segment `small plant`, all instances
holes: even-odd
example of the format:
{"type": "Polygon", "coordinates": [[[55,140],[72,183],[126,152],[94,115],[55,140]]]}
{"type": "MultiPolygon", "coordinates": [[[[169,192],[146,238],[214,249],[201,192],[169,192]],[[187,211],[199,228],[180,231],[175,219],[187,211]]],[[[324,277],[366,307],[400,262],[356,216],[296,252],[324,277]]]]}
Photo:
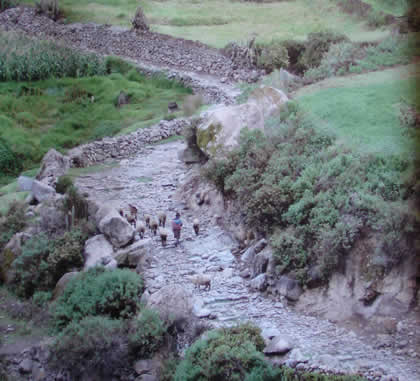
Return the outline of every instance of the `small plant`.
{"type": "Polygon", "coordinates": [[[143,291],[143,282],[139,275],[129,270],[106,270],[101,267],[96,267],[86,272],[71,281],[58,300],[54,310],[54,319],[57,328],[63,328],[71,322],[79,321],[88,316],[104,315],[113,319],[128,318],[133,316],[138,311],[138,303],[139,297],[143,291]]]}
{"type": "Polygon", "coordinates": [[[135,15],[132,21],[132,24],[133,30],[140,32],[144,32],[149,30],[149,27],[148,22],[141,7],[139,6],[136,11],[135,15]]]}
{"type": "Polygon", "coordinates": [[[16,1],[14,0],[0,0],[0,12],[4,11],[5,10],[13,7],[16,6],[16,1]]]}
{"type": "Polygon", "coordinates": [[[40,0],[39,2],[35,2],[35,7],[37,14],[42,14],[50,18],[55,21],[56,21],[61,17],[61,13],[58,4],[58,0],[40,0]]]}
{"type": "Polygon", "coordinates": [[[283,45],[282,41],[274,40],[267,44],[257,44],[256,50],[259,52],[257,60],[257,65],[263,68],[268,72],[271,72],[276,69],[285,68],[289,67],[289,62],[288,49],[283,45]]]}
{"type": "Polygon", "coordinates": [[[72,178],[69,176],[64,175],[59,177],[56,183],[56,192],[61,194],[65,194],[70,187],[74,186],[72,178]]]}
{"type": "Polygon", "coordinates": [[[45,307],[47,304],[52,298],[52,293],[49,291],[36,291],[32,297],[32,299],[33,303],[39,307],[45,307]]]}

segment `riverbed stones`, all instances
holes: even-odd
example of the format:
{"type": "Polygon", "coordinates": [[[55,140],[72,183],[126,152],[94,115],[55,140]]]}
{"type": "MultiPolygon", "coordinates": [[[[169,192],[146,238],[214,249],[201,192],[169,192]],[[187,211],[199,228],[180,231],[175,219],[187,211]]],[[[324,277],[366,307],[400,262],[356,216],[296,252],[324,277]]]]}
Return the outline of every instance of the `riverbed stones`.
{"type": "Polygon", "coordinates": [[[271,355],[282,355],[290,351],[293,347],[291,343],[289,338],[288,338],[281,335],[274,337],[265,348],[264,347],[263,353],[270,356],[271,355]]]}

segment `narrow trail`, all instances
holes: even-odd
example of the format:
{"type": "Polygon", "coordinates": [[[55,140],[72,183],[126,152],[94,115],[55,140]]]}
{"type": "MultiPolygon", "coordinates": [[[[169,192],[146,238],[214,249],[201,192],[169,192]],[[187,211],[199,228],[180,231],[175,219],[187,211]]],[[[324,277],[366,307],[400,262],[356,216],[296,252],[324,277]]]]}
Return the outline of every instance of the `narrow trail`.
{"type": "Polygon", "coordinates": [[[100,202],[106,203],[128,210],[128,202],[139,207],[140,212],[155,215],[161,210],[167,211],[169,219],[173,218],[176,210],[181,212],[184,225],[180,245],[175,248],[172,234],[166,247],[162,247],[158,236],[154,237],[148,231],[145,236],[153,238],[155,246],[152,263],[145,270],[144,276],[147,288],[152,293],[164,286],[172,284],[180,284],[204,301],[204,306],[216,319],[207,321],[214,327],[231,325],[241,321],[252,321],[263,329],[272,329],[275,333],[288,337],[294,348],[290,356],[289,364],[305,363],[305,369],[315,369],[332,370],[351,373],[359,372],[373,380],[386,380],[415,381],[420,379],[418,360],[396,355],[389,348],[377,348],[365,337],[358,337],[355,332],[319,318],[298,314],[278,300],[272,300],[248,289],[248,282],[239,276],[239,265],[230,250],[236,245],[231,238],[218,227],[213,225],[202,215],[195,215],[182,204],[173,199],[176,190],[188,171],[187,166],[178,159],[178,151],[185,147],[181,141],[171,143],[144,147],[133,159],[120,161],[120,165],[104,172],[89,174],[77,178],[76,184],[82,192],[86,192],[100,202]],[[196,290],[188,279],[189,275],[203,272],[212,276],[212,286],[210,291],[196,290]],[[199,218],[201,231],[196,237],[192,227],[193,218],[199,218]]]}

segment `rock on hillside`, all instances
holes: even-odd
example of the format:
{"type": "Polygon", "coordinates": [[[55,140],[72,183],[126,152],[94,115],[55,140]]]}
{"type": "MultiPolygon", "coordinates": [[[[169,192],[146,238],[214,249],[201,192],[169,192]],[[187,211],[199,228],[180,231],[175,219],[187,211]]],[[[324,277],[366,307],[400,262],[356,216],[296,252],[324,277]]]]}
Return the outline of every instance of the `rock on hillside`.
{"type": "Polygon", "coordinates": [[[279,113],[281,106],[288,101],[288,97],[280,90],[271,87],[263,86],[254,91],[247,102],[241,105],[229,106],[222,106],[209,113],[205,118],[203,123],[198,126],[197,133],[197,146],[209,157],[219,156],[237,145],[240,131],[244,127],[251,129],[264,129],[264,123],[266,119],[279,113]]]}

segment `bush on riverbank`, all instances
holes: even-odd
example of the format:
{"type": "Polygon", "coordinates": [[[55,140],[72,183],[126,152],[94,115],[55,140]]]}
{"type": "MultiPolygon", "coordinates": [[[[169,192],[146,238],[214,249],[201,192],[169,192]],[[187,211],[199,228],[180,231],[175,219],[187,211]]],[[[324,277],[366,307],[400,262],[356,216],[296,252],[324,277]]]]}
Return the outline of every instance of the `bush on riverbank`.
{"type": "Polygon", "coordinates": [[[304,284],[316,277],[326,281],[338,269],[356,241],[369,231],[378,231],[378,243],[376,252],[367,254],[369,266],[376,267],[385,273],[413,253],[415,233],[418,229],[418,223],[404,202],[414,197],[416,184],[411,175],[410,158],[403,155],[395,156],[363,155],[337,145],[335,136],[331,133],[314,128],[313,122],[297,107],[290,107],[289,115],[282,113],[280,121],[274,122],[266,136],[259,130],[242,130],[239,147],[231,152],[226,159],[214,160],[208,163],[203,172],[226,196],[238,199],[248,225],[271,237],[278,274],[291,273],[304,284]],[[400,182],[404,175],[409,181],[400,182]]]}

